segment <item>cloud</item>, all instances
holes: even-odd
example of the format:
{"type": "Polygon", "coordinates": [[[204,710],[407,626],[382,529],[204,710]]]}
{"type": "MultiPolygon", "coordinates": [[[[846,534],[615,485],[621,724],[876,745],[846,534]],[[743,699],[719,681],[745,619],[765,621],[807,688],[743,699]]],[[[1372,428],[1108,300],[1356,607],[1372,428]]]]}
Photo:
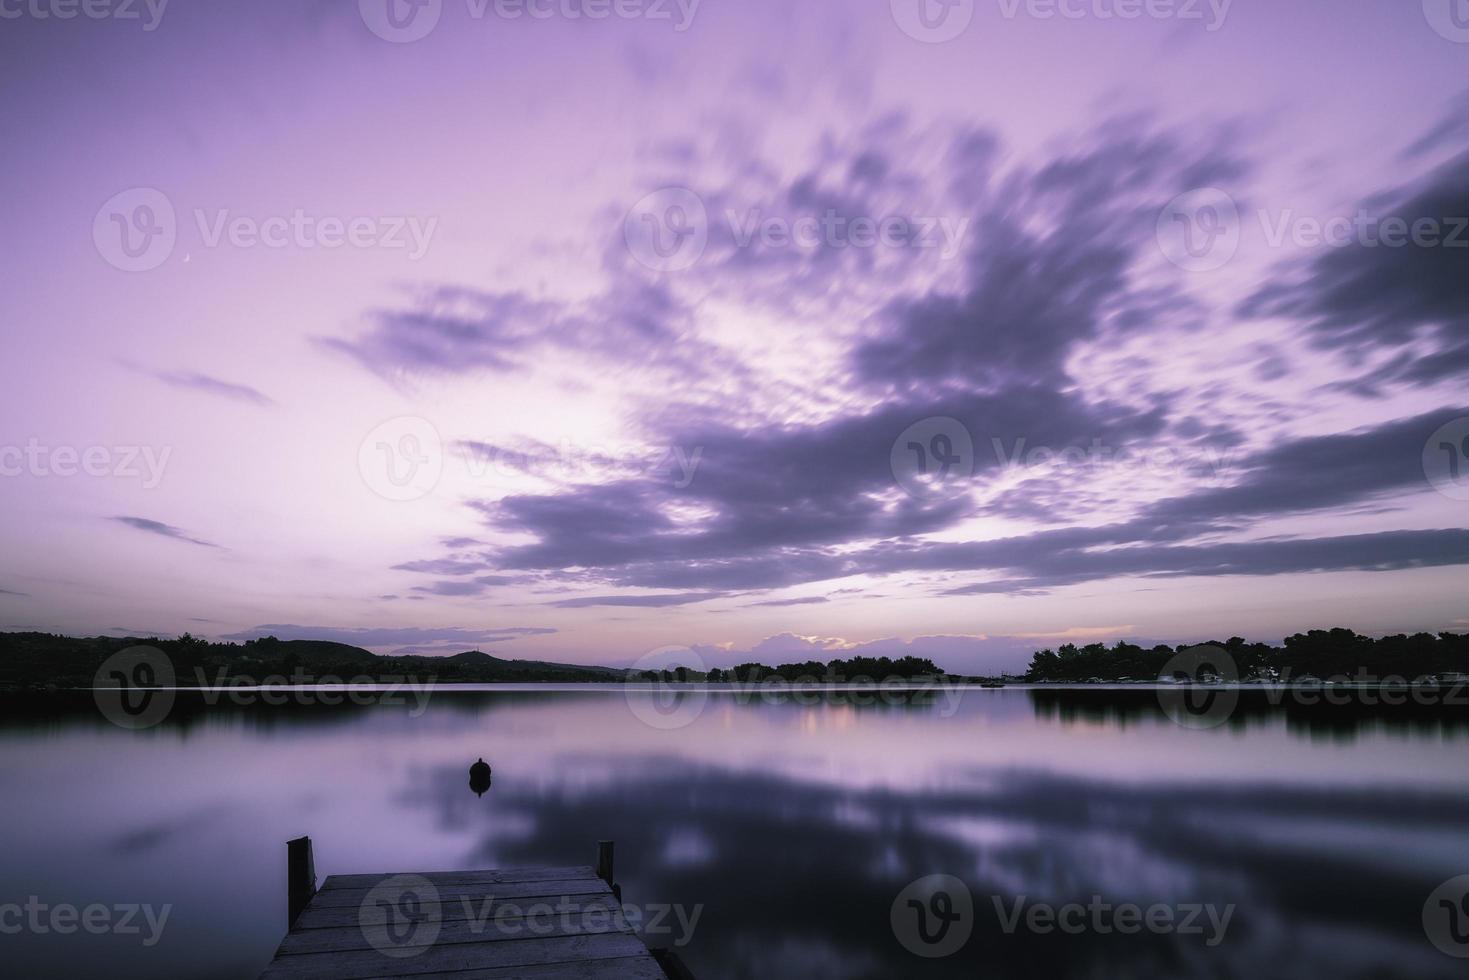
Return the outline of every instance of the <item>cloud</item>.
{"type": "Polygon", "coordinates": [[[157,521],[144,518],[128,516],[118,516],[111,519],[138,530],[209,548],[218,548],[221,546],[191,536],[179,528],[157,521]]]}
{"type": "Polygon", "coordinates": [[[412,591],[442,596],[467,596],[483,594],[489,587],[511,584],[521,580],[515,576],[481,576],[469,581],[439,581],[427,586],[415,586],[412,591]]]}
{"type": "Polygon", "coordinates": [[[1362,210],[1376,220],[1366,231],[1373,238],[1323,250],[1294,280],[1264,287],[1241,306],[1246,316],[1287,317],[1299,321],[1317,346],[1360,360],[1375,354],[1391,357],[1373,370],[1372,383],[1426,384],[1461,377],[1469,370],[1469,215],[1469,153],[1464,153],[1406,190],[1385,197],[1395,203],[1365,202],[1362,210]],[[1434,230],[1436,244],[1425,245],[1406,240],[1395,246],[1385,244],[1384,225],[1390,219],[1401,219],[1405,236],[1421,220],[1434,230]]]}
{"type": "MultiPolygon", "coordinates": [[[[728,179],[698,188],[712,215],[757,199],[781,217],[912,213],[915,200],[973,221],[958,261],[944,269],[837,247],[775,248],[759,239],[741,246],[715,220],[705,257],[675,280],[639,284],[623,248],[608,251],[609,288],[578,308],[507,295],[441,289],[408,313],[378,318],[357,349],[378,371],[519,370],[527,353],[585,344],[606,365],[629,368],[664,354],[672,335],[686,357],[696,295],[802,314],[810,307],[850,323],[808,381],[821,397],[776,385],[729,401],[705,396],[691,374],[632,419],[651,442],[701,453],[695,478],[615,468],[539,491],[470,502],[491,533],[477,558],[405,563],[399,569],[457,575],[485,570],[556,578],[607,591],[553,602],[560,607],[675,605],[856,575],[948,576],[937,595],[1039,595],[1071,584],[1112,577],[1273,575],[1296,572],[1393,569],[1466,563],[1464,531],[1418,527],[1369,533],[1235,540],[1263,521],[1302,514],[1397,503],[1425,490],[1419,453],[1429,432],[1464,409],[1444,409],[1261,445],[1248,420],[1201,413],[1198,404],[1253,397],[1249,384],[1282,385],[1285,355],[1257,341],[1250,350],[1252,377],[1215,378],[1195,393],[1171,383],[1132,392],[1133,363],[1101,374],[1092,355],[1146,346],[1171,331],[1186,338],[1212,318],[1169,270],[1157,276],[1157,207],[1181,191],[1239,180],[1252,171],[1227,125],[1204,136],[1137,118],[1119,121],[1032,165],[1009,164],[995,134],[971,129],[952,132],[940,153],[894,155],[891,146],[917,140],[899,115],[825,144],[819,161],[782,168],[744,151],[725,149],[728,179]],[[1105,446],[1121,452],[1205,444],[1235,452],[1225,472],[1174,474],[1159,492],[1046,473],[1007,485],[1011,473],[988,445],[1105,446]],[[972,481],[951,497],[919,500],[900,492],[889,459],[895,440],[914,422],[942,416],[962,422],[977,448],[972,481]],[[1038,529],[973,541],[976,527],[1010,527],[1013,520],[1038,529]]],[[[1442,311],[1458,311],[1460,280],[1444,272],[1442,249],[1409,277],[1391,263],[1417,260],[1349,248],[1317,259],[1307,285],[1258,296],[1255,310],[1302,319],[1322,346],[1406,345],[1435,331],[1444,360],[1398,364],[1403,377],[1439,378],[1456,356],[1442,311]],[[1378,330],[1374,317],[1418,326],[1378,330]]],[[[1459,160],[1407,198],[1414,213],[1469,213],[1459,160]]],[[[727,350],[699,368],[713,377],[735,377],[727,350]]],[[[688,147],[671,164],[705,161],[704,147],[688,147]]],[[[764,600],[750,606],[819,605],[811,598],[764,600]]],[[[1352,408],[1367,393],[1340,390],[1352,408]]],[[[499,441],[472,444],[503,455],[499,441]]]]}
{"type": "Polygon", "coordinates": [[[274,405],[274,401],[263,393],[248,385],[224,381],[208,375],[194,372],[154,372],[154,377],[172,386],[200,391],[220,397],[264,407],[274,405]]]}
{"type": "Polygon", "coordinates": [[[643,607],[652,607],[657,608],[689,604],[723,597],[726,593],[718,592],[702,592],[652,595],[625,595],[585,596],[553,601],[549,605],[561,608],[581,608],[597,606],[643,607]]]}
{"type": "Polygon", "coordinates": [[[830,601],[826,596],[810,596],[775,600],[768,600],[746,604],[747,607],[784,607],[815,604],[823,604],[830,601]]]}
{"type": "Polygon", "coordinates": [[[485,562],[456,559],[431,559],[406,562],[392,566],[392,570],[444,575],[466,575],[481,571],[488,567],[485,562]]]}
{"type": "Polygon", "coordinates": [[[328,349],[344,353],[375,374],[392,380],[482,372],[523,373],[533,369],[537,358],[548,353],[594,359],[612,358],[676,372],[686,377],[704,374],[704,364],[717,357],[716,349],[684,335],[688,311],[664,285],[619,278],[602,293],[579,303],[532,297],[519,291],[490,291],[446,284],[418,291],[402,309],[379,309],[368,314],[366,330],[351,338],[322,338],[318,341],[328,349]]]}

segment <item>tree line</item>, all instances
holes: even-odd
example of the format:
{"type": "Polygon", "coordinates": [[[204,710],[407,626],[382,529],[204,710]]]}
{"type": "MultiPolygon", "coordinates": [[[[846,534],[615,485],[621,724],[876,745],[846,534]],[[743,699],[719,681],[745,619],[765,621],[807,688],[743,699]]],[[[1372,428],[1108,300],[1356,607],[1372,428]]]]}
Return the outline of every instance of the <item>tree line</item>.
{"type": "MultiPolygon", "coordinates": [[[[1311,676],[1322,679],[1360,677],[1409,679],[1458,672],[1469,672],[1469,634],[1441,633],[1400,634],[1378,638],[1366,637],[1344,627],[1293,634],[1277,646],[1236,637],[1212,643],[1227,650],[1240,679],[1259,677],[1288,680],[1311,676]]],[[[1084,682],[1095,678],[1107,681],[1156,679],[1175,655],[1195,644],[1145,647],[1120,641],[1113,646],[1097,643],[1078,647],[1074,643],[1035,652],[1024,679],[1031,682],[1084,682]]]]}

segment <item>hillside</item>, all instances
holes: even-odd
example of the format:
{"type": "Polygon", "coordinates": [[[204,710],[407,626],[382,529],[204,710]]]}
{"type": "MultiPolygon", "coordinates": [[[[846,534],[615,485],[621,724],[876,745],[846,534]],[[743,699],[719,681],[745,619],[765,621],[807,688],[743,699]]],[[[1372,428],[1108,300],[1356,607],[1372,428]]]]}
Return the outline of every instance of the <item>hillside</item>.
{"type": "Polygon", "coordinates": [[[128,647],[144,645],[160,649],[173,665],[176,685],[184,687],[270,681],[305,683],[370,679],[386,681],[406,677],[450,683],[542,682],[621,681],[626,672],[614,668],[498,658],[474,650],[447,657],[411,656],[380,656],[362,648],[336,642],[312,640],[281,640],[271,637],[241,643],[212,643],[187,635],[174,639],[127,637],[73,637],[33,632],[0,633],[0,690],[90,687],[106,658],[128,647]]]}

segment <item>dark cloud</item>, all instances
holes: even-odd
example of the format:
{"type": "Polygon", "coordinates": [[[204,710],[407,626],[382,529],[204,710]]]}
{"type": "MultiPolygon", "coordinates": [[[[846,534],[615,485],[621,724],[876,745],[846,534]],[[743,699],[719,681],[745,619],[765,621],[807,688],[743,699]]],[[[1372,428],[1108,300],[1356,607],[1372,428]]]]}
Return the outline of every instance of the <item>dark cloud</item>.
{"type": "Polygon", "coordinates": [[[768,600],[746,604],[751,607],[782,607],[817,604],[823,604],[830,601],[826,596],[811,596],[776,600],[768,600]]]}
{"type": "Polygon", "coordinates": [[[392,570],[414,572],[439,575],[469,575],[487,568],[486,562],[480,561],[445,558],[411,561],[392,566],[392,570]]]}
{"type": "Polygon", "coordinates": [[[1265,287],[1243,305],[1242,312],[1250,316],[1288,317],[1300,321],[1315,344],[1358,360],[1376,354],[1397,355],[1373,372],[1373,382],[1425,384],[1462,376],[1469,370],[1469,156],[1467,152],[1439,169],[1385,206],[1368,202],[1362,207],[1375,221],[1367,230],[1375,241],[1355,241],[1347,246],[1326,248],[1295,280],[1265,287]],[[1428,246],[1407,241],[1395,247],[1383,243],[1381,222],[1400,218],[1409,231],[1421,220],[1435,227],[1438,244],[1428,246]]]}
{"type": "Polygon", "coordinates": [[[1441,425],[1453,419],[1469,415],[1468,407],[1440,410],[1357,431],[1288,441],[1230,466],[1238,481],[1234,485],[1162,502],[1148,510],[1145,520],[1162,524],[1260,517],[1362,503],[1388,495],[1428,488],[1421,461],[1424,444],[1441,425]]]}
{"type": "Polygon", "coordinates": [[[436,582],[426,586],[417,586],[413,588],[414,592],[443,596],[469,596],[482,594],[492,587],[510,584],[520,581],[516,576],[481,576],[471,580],[449,580],[436,582]]]}
{"type": "MultiPolygon", "coordinates": [[[[740,481],[753,462],[737,456],[727,468],[714,467],[701,475],[699,500],[717,505],[735,530],[724,530],[718,517],[694,532],[663,519],[657,506],[664,500],[653,485],[620,483],[609,487],[587,487],[559,497],[509,498],[515,529],[538,534],[542,544],[506,549],[498,558],[509,567],[581,566],[620,586],[719,589],[773,588],[857,574],[988,571],[1000,579],[951,587],[946,594],[1031,594],[1067,584],[1116,576],[1263,575],[1300,571],[1404,568],[1469,562],[1469,531],[1426,530],[1229,544],[1198,541],[1261,518],[1362,504],[1426,487],[1419,459],[1423,442],[1440,424],[1469,410],[1447,409],[1357,432],[1292,440],[1239,461],[1233,485],[1160,501],[1126,522],[1094,527],[1069,527],[996,540],[965,542],[914,540],[923,529],[946,526],[956,516],[943,505],[924,509],[910,500],[883,511],[881,519],[821,523],[815,514],[805,521],[799,495],[771,504],[779,518],[794,512],[800,527],[761,523],[761,491],[740,481]]],[[[485,513],[504,517],[508,510],[492,505],[485,513]]],[[[746,448],[764,446],[760,437],[749,436],[746,448]]],[[[786,487],[801,487],[800,477],[792,474],[786,487]]],[[[814,500],[843,500],[810,492],[814,500]]],[[[849,471],[847,487],[861,481],[849,471]]]]}
{"type": "Polygon", "coordinates": [[[191,536],[179,528],[157,521],[144,518],[128,516],[116,516],[113,520],[138,530],[210,548],[217,548],[221,546],[191,536]]]}
{"type": "Polygon", "coordinates": [[[378,310],[368,315],[366,331],[353,338],[321,338],[323,346],[347,354],[374,373],[389,379],[477,372],[521,372],[531,369],[537,356],[554,353],[635,361],[646,368],[676,371],[687,377],[702,375],[707,361],[718,356],[716,349],[684,336],[688,312],[665,286],[623,278],[580,306],[535,298],[519,292],[493,292],[446,285],[419,292],[405,309],[378,310]]]}

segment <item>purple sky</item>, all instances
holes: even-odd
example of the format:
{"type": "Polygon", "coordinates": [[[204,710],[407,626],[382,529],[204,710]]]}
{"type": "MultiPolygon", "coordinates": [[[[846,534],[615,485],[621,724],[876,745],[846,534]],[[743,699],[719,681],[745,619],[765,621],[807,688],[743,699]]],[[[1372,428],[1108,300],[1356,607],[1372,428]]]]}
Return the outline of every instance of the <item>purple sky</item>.
{"type": "Polygon", "coordinates": [[[692,645],[711,664],[912,650],[960,671],[1020,667],[1034,648],[1076,639],[1181,641],[1345,624],[1369,633],[1468,628],[1469,448],[1469,35],[1442,2],[1025,0],[896,0],[633,2],[431,0],[422,10],[390,0],[177,1],[61,20],[64,1],[0,4],[0,162],[7,177],[0,373],[0,628],[329,637],[375,648],[624,663],[662,645],[692,645]],[[912,440],[958,467],[942,481],[914,479],[912,440]]]}

